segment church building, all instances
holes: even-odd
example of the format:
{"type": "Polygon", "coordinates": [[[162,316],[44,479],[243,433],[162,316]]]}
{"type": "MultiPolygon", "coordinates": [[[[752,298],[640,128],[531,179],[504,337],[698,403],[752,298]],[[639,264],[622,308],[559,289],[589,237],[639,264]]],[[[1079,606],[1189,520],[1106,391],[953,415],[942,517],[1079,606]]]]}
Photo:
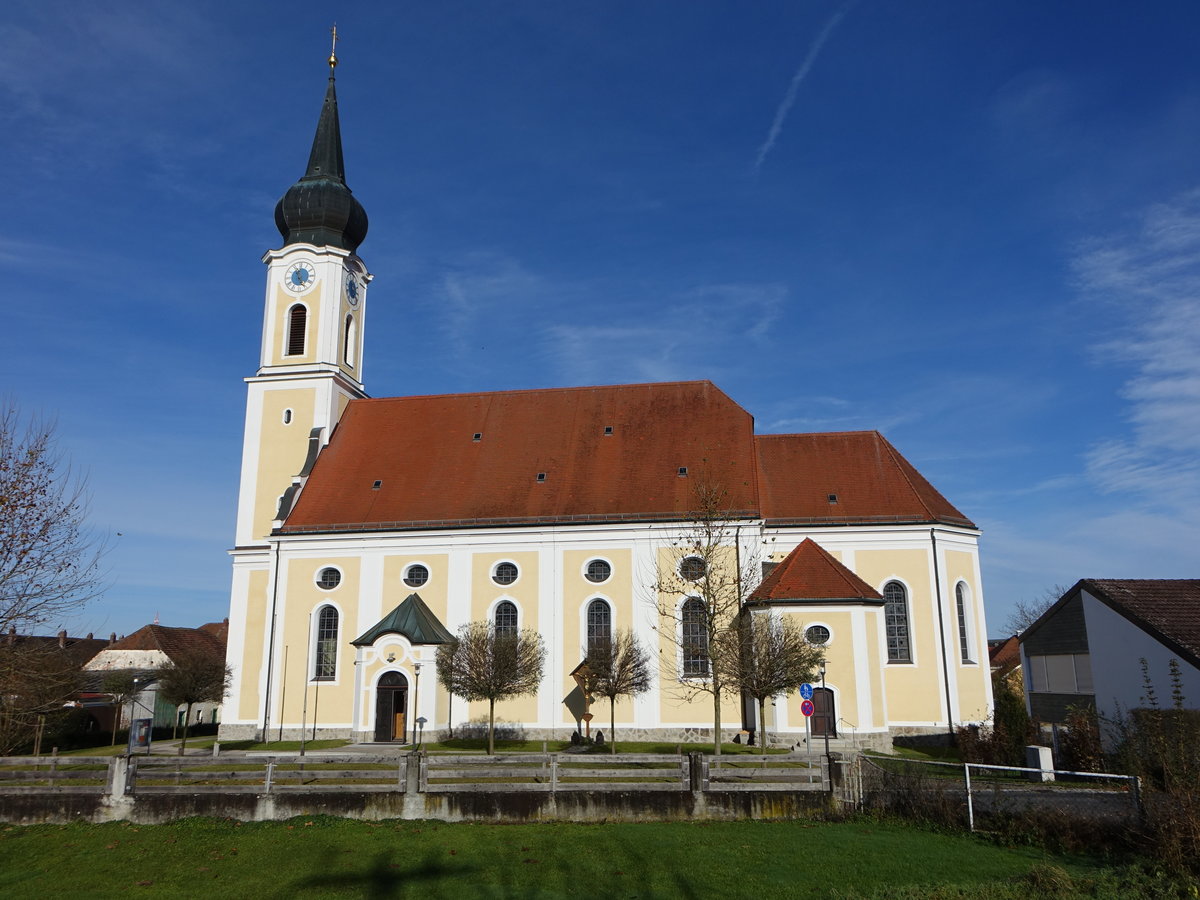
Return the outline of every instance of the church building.
{"type": "MultiPolygon", "coordinates": [[[[768,703],[766,728],[779,744],[827,735],[859,745],[888,746],[894,735],[936,733],[990,718],[992,705],[976,525],[938,492],[879,432],[757,435],[751,414],[708,381],[368,398],[362,364],[371,274],[357,252],[369,228],[365,209],[346,184],[331,56],[330,76],[306,172],[281,198],[274,213],[283,245],[264,254],[267,273],[260,364],[248,387],[227,653],[234,675],[221,726],[222,739],[314,737],[401,743],[486,721],[487,705],[450,696],[437,680],[436,651],[465,623],[485,621],[497,630],[534,629],[548,650],[538,693],[497,704],[497,720],[530,738],[565,739],[582,726],[574,672],[595,642],[630,629],[655,662],[651,690],[616,706],[619,739],[712,739],[713,701],[688,689],[707,676],[707,660],[681,650],[683,629],[697,629],[700,594],[688,586],[707,576],[691,552],[700,495],[717,496],[728,565],[755,573],[744,601],[760,614],[793,618],[824,651],[825,669],[809,722],[795,693],[768,703]]],[[[756,728],[754,704],[724,698],[721,728],[727,737],[756,728]]]]}

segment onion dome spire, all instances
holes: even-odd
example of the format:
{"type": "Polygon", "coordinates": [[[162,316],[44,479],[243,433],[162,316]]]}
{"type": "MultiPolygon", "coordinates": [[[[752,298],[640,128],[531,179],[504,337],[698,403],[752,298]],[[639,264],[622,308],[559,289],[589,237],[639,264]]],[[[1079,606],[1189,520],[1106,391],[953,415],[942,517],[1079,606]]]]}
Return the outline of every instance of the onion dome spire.
{"type": "Polygon", "coordinates": [[[335,86],[336,46],[336,25],[333,30],[334,51],[329,58],[330,71],[328,84],[305,175],[288,189],[275,208],[276,224],[286,244],[303,242],[321,246],[333,246],[354,252],[364,239],[368,229],[368,218],[362,205],[352,194],[346,183],[335,86]]]}

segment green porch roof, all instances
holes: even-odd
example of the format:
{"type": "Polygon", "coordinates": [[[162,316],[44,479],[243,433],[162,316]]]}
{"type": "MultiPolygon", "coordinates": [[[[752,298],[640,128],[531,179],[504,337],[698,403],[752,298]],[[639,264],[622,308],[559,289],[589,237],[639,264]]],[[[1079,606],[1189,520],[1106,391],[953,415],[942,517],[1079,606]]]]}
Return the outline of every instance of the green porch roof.
{"type": "Polygon", "coordinates": [[[369,646],[384,635],[391,633],[403,635],[413,644],[443,644],[452,641],[454,637],[430,610],[415,591],[398,605],[393,611],[351,643],[356,646],[369,646]]]}

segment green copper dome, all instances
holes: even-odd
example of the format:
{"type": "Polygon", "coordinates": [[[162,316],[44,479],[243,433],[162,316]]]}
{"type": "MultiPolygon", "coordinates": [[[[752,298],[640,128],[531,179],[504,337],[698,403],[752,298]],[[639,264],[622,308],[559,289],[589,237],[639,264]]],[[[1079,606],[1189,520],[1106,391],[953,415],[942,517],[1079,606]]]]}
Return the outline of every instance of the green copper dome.
{"type": "Polygon", "coordinates": [[[331,73],[306,172],[280,199],[275,210],[276,224],[286,244],[305,242],[318,246],[333,246],[354,252],[365,238],[368,228],[368,219],[365,210],[346,185],[334,77],[331,73]]]}

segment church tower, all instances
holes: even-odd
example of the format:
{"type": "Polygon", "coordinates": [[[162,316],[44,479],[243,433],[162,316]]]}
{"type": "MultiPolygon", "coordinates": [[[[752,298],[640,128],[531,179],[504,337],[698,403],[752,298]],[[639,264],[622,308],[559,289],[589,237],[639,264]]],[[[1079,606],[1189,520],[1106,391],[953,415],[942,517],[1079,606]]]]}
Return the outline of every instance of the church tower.
{"type": "Polygon", "coordinates": [[[263,255],[267,271],[260,363],[257,373],[249,379],[236,540],[238,549],[265,545],[275,521],[285,516],[294,494],[351,399],[365,397],[362,374],[362,346],[367,287],[372,277],[356,253],[368,230],[367,214],[346,184],[334,76],[337,58],[331,53],[329,79],[305,174],[287,190],[276,206],[275,217],[284,245],[263,255]]]}

